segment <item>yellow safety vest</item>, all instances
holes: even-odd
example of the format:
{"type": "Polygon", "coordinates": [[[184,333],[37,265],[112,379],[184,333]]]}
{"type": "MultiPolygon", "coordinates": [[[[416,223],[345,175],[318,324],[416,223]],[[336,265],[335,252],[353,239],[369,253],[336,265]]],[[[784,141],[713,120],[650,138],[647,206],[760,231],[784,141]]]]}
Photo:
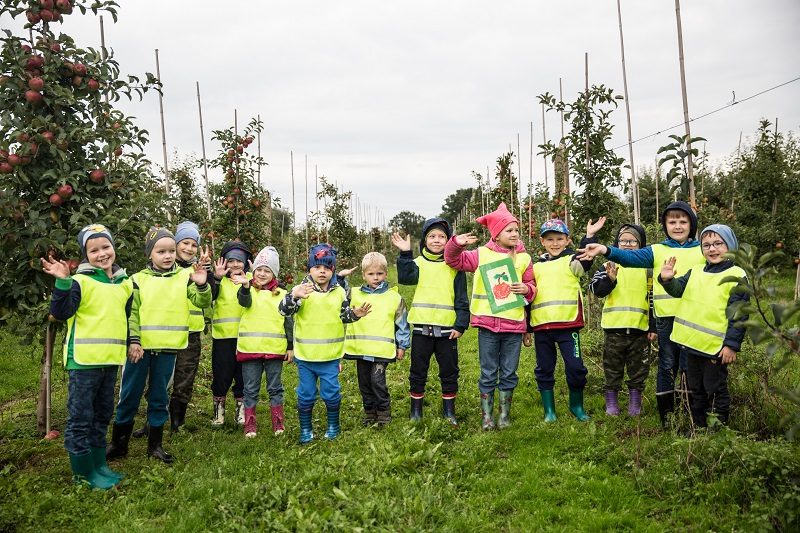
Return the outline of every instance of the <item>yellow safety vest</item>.
{"type": "Polygon", "coordinates": [[[544,324],[551,323],[571,322],[576,320],[580,303],[582,298],[579,280],[570,269],[570,263],[573,257],[571,254],[551,261],[540,261],[533,265],[534,275],[537,287],[537,293],[531,305],[530,325],[534,327],[544,324]]]}
{"type": "Polygon", "coordinates": [[[189,302],[187,296],[187,289],[191,272],[183,268],[170,275],[164,276],[147,275],[140,272],[133,275],[133,279],[139,289],[139,320],[140,340],[142,348],[150,350],[163,349],[184,349],[188,344],[189,325],[189,302]]]}
{"type": "Polygon", "coordinates": [[[348,325],[344,350],[346,354],[358,356],[372,356],[387,359],[392,359],[396,358],[395,329],[395,314],[402,300],[396,286],[382,293],[366,293],[360,290],[353,291],[351,295],[351,306],[356,308],[365,303],[370,303],[372,307],[369,314],[355,322],[348,325]]]}
{"type": "MultiPolygon", "coordinates": [[[[237,338],[239,325],[243,311],[243,309],[238,302],[237,293],[240,286],[232,282],[227,275],[220,280],[218,296],[213,304],[212,325],[212,339],[220,339],[237,338]]],[[[251,280],[252,276],[248,271],[247,278],[251,280]]]]}
{"type": "Polygon", "coordinates": [[[250,293],[252,302],[250,307],[244,308],[238,330],[237,350],[244,353],[285,354],[287,350],[287,339],[284,327],[285,317],[278,311],[278,305],[286,294],[286,290],[278,289],[278,295],[273,295],[272,291],[251,289],[250,293]]]}
{"type": "MultiPolygon", "coordinates": [[[[523,306],[497,313],[492,312],[482,277],[479,270],[476,270],[473,280],[473,287],[470,306],[470,312],[474,315],[490,316],[508,319],[523,322],[525,318],[525,311],[523,306]]],[[[479,266],[499,260],[512,257],[508,254],[494,251],[484,246],[478,247],[478,254],[479,266]]],[[[529,254],[522,252],[515,254],[514,263],[514,267],[520,282],[523,274],[531,262],[531,258],[529,254]]]]}
{"type": "Polygon", "coordinates": [[[722,272],[714,273],[703,272],[702,267],[691,268],[691,274],[679,303],[670,339],[679,344],[709,355],[717,355],[722,348],[728,324],[726,311],[731,291],[737,284],[733,282],[720,283],[724,278],[732,276],[739,278],[746,276],[745,270],[735,266],[722,272]]]}
{"type": "Polygon", "coordinates": [[[419,271],[418,282],[408,316],[408,321],[413,324],[421,324],[451,327],[455,324],[456,316],[454,305],[455,296],[454,287],[454,280],[458,271],[448,266],[445,262],[430,261],[420,256],[413,260],[417,264],[419,271]]]}
{"type": "Polygon", "coordinates": [[[77,311],[67,322],[67,330],[63,353],[63,364],[67,366],[68,346],[72,343],[74,361],[82,365],[120,365],[125,363],[127,352],[128,320],[126,314],[126,306],[134,288],[130,279],[118,284],[103,283],[85,275],[75,275],[72,279],[81,286],[81,301],[77,311]]]}
{"type": "Polygon", "coordinates": [[[618,265],[616,286],[605,299],[602,314],[601,325],[602,329],[620,329],[627,328],[647,331],[649,326],[648,277],[647,269],[639,268],[627,268],[618,265]]]}
{"type": "Polygon", "coordinates": [[[345,327],[340,317],[342,303],[346,298],[346,294],[342,286],[337,286],[334,290],[322,293],[314,291],[302,302],[298,311],[294,316],[294,357],[300,360],[314,362],[323,362],[340,359],[344,353],[345,327]]]}
{"type": "MultiPolygon", "coordinates": [[[[688,248],[672,248],[662,244],[655,244],[651,246],[653,254],[653,263],[654,277],[658,276],[665,261],[671,257],[676,257],[675,271],[680,277],[695,266],[701,266],[706,263],[700,246],[688,248]]],[[[654,312],[657,317],[670,317],[675,316],[680,302],[668,294],[660,283],[656,282],[653,285],[653,292],[654,312]]]]}
{"type": "MultiPolygon", "coordinates": [[[[189,332],[201,332],[205,329],[204,310],[196,306],[189,300],[189,311],[190,315],[189,324],[189,332]]],[[[194,268],[190,266],[185,268],[192,273],[194,268]]]]}

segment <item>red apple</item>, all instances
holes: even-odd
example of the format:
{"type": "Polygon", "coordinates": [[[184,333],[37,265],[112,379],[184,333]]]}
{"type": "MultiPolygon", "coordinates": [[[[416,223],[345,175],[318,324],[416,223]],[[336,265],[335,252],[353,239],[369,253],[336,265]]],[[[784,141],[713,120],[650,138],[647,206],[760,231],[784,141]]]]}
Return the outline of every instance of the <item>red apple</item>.
{"type": "Polygon", "coordinates": [[[52,10],[53,10],[54,6],[55,5],[53,0],[39,0],[39,2],[41,9],[52,10]]]}
{"type": "Polygon", "coordinates": [[[229,149],[227,152],[227,155],[232,158],[233,157],[235,156],[235,151],[233,149],[229,149]]]}
{"type": "Polygon", "coordinates": [[[64,14],[71,14],[73,9],[70,0],[56,0],[56,6],[59,11],[64,14]]]}
{"type": "Polygon", "coordinates": [[[36,23],[40,22],[41,18],[38,12],[28,11],[26,13],[26,17],[29,23],[34,24],[38,24],[36,23]]]}
{"type": "Polygon", "coordinates": [[[49,198],[49,202],[54,206],[58,207],[58,206],[62,205],[64,199],[56,193],[52,193],[49,198]]]}
{"type": "Polygon", "coordinates": [[[40,16],[42,21],[47,22],[52,22],[55,18],[56,20],[56,16],[53,11],[45,9],[42,9],[39,13],[40,16]]]}
{"type": "Polygon", "coordinates": [[[114,149],[114,155],[118,157],[120,157],[123,153],[123,151],[121,147],[114,149]]]}
{"type": "Polygon", "coordinates": [[[37,155],[39,147],[38,143],[32,142],[27,146],[27,153],[34,157],[37,155]]]}
{"type": "Polygon", "coordinates": [[[114,122],[112,125],[112,129],[117,130],[119,130],[121,126],[122,125],[118,122],[114,122]]]}
{"type": "Polygon", "coordinates": [[[240,145],[236,147],[236,152],[240,154],[243,153],[244,149],[243,146],[240,145]]]}
{"type": "Polygon", "coordinates": [[[26,45],[22,45],[21,48],[24,53],[29,54],[32,52],[32,48],[29,45],[25,44],[26,45]]]}
{"type": "Polygon", "coordinates": [[[25,92],[25,98],[27,102],[33,104],[39,104],[42,100],[42,93],[33,90],[29,90],[25,92]]]}
{"type": "Polygon", "coordinates": [[[83,82],[83,77],[79,76],[75,75],[77,76],[73,76],[72,80],[72,84],[75,88],[80,87],[83,82]]]}
{"type": "Polygon", "coordinates": [[[0,162],[0,174],[9,174],[13,172],[13,167],[10,163],[6,162],[2,162],[1,164],[0,162]]]}
{"type": "Polygon", "coordinates": [[[53,143],[55,139],[55,134],[50,131],[46,131],[41,133],[41,135],[44,140],[49,143],[53,143]]]}
{"type": "Polygon", "coordinates": [[[51,52],[56,53],[62,52],[61,51],[61,46],[60,44],[56,42],[57,43],[52,43],[49,48],[50,48],[51,52]]]}
{"type": "Polygon", "coordinates": [[[30,71],[33,70],[37,70],[41,68],[44,64],[44,60],[41,56],[35,55],[26,60],[25,69],[30,71]]]}
{"type": "Polygon", "coordinates": [[[779,242],[776,242],[775,247],[777,249],[782,249],[784,246],[782,242],[781,241],[777,241],[779,242]]]}
{"type": "Polygon", "coordinates": [[[8,163],[12,166],[20,166],[22,163],[22,158],[18,155],[14,153],[8,155],[8,163]]]}
{"type": "Polygon", "coordinates": [[[87,83],[87,88],[88,86],[89,90],[94,91],[98,90],[100,85],[98,81],[96,79],[90,78],[87,83]]]}
{"type": "Polygon", "coordinates": [[[39,77],[34,77],[28,80],[28,86],[30,90],[37,91],[42,91],[44,87],[44,80],[39,77]]]}
{"type": "Polygon", "coordinates": [[[101,183],[104,181],[105,175],[104,171],[103,171],[99,169],[95,169],[90,172],[89,177],[90,180],[95,183],[101,183]]]}
{"type": "Polygon", "coordinates": [[[20,143],[24,143],[30,141],[30,137],[28,133],[24,132],[21,132],[17,134],[17,139],[20,143]]]}
{"type": "Polygon", "coordinates": [[[67,200],[73,195],[74,190],[70,184],[63,184],[58,188],[56,192],[62,199],[67,200]]]}
{"type": "Polygon", "coordinates": [[[72,65],[72,67],[73,73],[79,76],[85,76],[87,73],[87,68],[84,64],[80,63],[76,63],[72,65]]]}

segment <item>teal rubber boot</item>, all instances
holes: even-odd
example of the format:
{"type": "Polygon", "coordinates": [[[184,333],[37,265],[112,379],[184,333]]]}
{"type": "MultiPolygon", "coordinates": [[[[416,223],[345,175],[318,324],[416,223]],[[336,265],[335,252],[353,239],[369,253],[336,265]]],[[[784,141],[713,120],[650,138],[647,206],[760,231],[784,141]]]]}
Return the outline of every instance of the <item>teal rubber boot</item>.
{"type": "Polygon", "coordinates": [[[116,483],[118,483],[126,476],[123,473],[115,471],[108,467],[106,456],[106,447],[92,447],[90,452],[92,456],[95,470],[103,476],[110,479],[116,483]]]}
{"type": "Polygon", "coordinates": [[[298,412],[300,431],[300,435],[299,440],[300,444],[309,444],[314,438],[312,426],[312,420],[313,404],[310,406],[298,406],[298,412]]]}
{"type": "Polygon", "coordinates": [[[82,455],[77,455],[69,454],[71,466],[73,474],[73,479],[76,484],[86,483],[92,488],[107,490],[114,487],[116,482],[98,473],[95,469],[93,456],[90,452],[82,455]]]}
{"type": "Polygon", "coordinates": [[[330,440],[336,439],[340,433],[340,407],[339,403],[334,405],[326,406],[327,416],[327,430],[324,435],[325,439],[330,440]]]}
{"type": "Polygon", "coordinates": [[[540,391],[542,403],[544,411],[544,421],[549,423],[550,422],[554,422],[557,420],[555,408],[554,397],[554,390],[543,390],[540,391]]]}
{"type": "Polygon", "coordinates": [[[583,389],[570,389],[569,394],[569,408],[573,415],[580,421],[587,421],[591,419],[586,413],[583,405],[584,393],[583,389]]]}

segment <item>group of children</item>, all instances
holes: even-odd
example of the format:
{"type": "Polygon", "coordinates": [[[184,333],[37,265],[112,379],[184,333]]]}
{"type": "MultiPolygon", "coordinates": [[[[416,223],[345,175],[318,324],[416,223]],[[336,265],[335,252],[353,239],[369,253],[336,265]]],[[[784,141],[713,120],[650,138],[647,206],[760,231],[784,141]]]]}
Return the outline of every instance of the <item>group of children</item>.
{"type": "Polygon", "coordinates": [[[509,427],[522,345],[535,345],[537,382],[546,422],[555,422],[554,373],[560,350],[569,390],[569,410],[579,421],[589,420],[583,405],[587,371],[581,355],[580,333],[585,321],[580,281],[600,253],[610,259],[591,280],[590,291],[606,298],[601,324],[606,334],[604,357],[606,414],[619,415],[618,394],[627,368],[630,416],[639,416],[649,362],[650,341],[659,338],[657,402],[663,424],[675,407],[675,379],[679,368],[686,370],[694,423],[704,427],[710,411],[723,423],[728,419],[727,365],[735,360],[745,333],[725,311],[747,295],[731,290],[744,274],[725,254],[738,246],[734,233],[725,225],[705,227],[696,241],[696,217],[687,203],[674,202],[661,215],[667,240],[647,247],[643,228],[629,223],[619,228],[613,247],[596,243],[606,218],[588,224],[578,250],[573,249],[569,229],[561,219],[548,220],[540,227],[540,242],[545,251],[535,262],[522,243],[519,222],[504,204],[476,221],[487,228],[491,240],[471,251],[478,238],[470,233],[453,236],[449,223],[440,217],[427,220],[423,226],[418,257],[412,256],[410,236],[391,235],[398,250],[398,283],[417,286],[409,308],[387,280],[388,266],[384,255],[370,251],[361,262],[363,285],[352,290],[346,279],[353,269],[336,271],[337,250],[325,242],[310,248],[305,278],[290,290],[280,287],[278,250],[268,245],[254,256],[241,241],[227,242],[213,265],[208,247],[202,251],[198,226],[190,221],[179,224],[174,234],[163,228],[150,228],[145,239],[146,268],[129,277],[115,262],[114,240],[109,230],[98,223],[83,228],[77,238],[84,259],[73,276],[66,262],[43,257],[43,270],[56,278],[50,313],[67,324],[63,361],[69,374],[68,420],[64,438],[75,479],[106,490],[124,477],[108,467],[106,460],[126,457],[136,412],[147,387],[148,454],[168,463],[174,459],[161,445],[167,419],[175,432],[183,425],[200,359],[200,335],[211,318],[213,426],[224,425],[228,391],[234,392],[235,418],[249,439],[257,435],[256,413],[262,376],[266,375],[273,433],[285,432],[282,375],[283,362],[295,362],[298,371],[297,406],[301,444],[313,441],[312,412],[319,394],[327,411],[326,439],[340,435],[341,359],[355,360],[366,425],[386,425],[392,420],[386,366],[411,350],[409,380],[411,420],[421,420],[430,359],[437,357],[444,418],[457,426],[455,406],[459,373],[457,340],[470,324],[478,330],[479,388],[483,430],[509,427]],[[113,414],[117,367],[124,365],[110,444],[106,445],[107,427],[113,414]],[[465,272],[476,272],[469,298],[465,272]],[[652,282],[653,270],[660,269],[656,284],[652,282]]]}

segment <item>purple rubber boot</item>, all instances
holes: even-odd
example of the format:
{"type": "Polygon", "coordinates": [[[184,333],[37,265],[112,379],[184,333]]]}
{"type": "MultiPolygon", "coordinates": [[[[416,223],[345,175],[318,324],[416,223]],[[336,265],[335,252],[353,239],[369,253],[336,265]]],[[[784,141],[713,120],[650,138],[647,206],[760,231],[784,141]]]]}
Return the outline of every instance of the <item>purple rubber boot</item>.
{"type": "Polygon", "coordinates": [[[605,394],[606,414],[609,416],[618,416],[620,413],[618,403],[618,392],[614,390],[607,390],[605,394]]]}
{"type": "Polygon", "coordinates": [[[633,417],[637,417],[641,415],[642,393],[640,390],[634,389],[629,389],[629,401],[628,412],[629,416],[633,417]]]}

